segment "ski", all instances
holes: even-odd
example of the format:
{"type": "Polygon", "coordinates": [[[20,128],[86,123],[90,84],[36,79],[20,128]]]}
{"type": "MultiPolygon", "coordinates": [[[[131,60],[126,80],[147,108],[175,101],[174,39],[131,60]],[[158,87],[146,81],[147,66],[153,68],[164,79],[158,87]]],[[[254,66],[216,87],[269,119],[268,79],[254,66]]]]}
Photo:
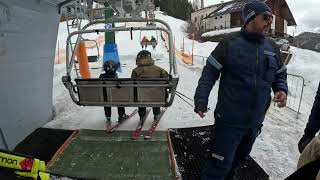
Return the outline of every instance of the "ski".
{"type": "Polygon", "coordinates": [[[109,131],[112,125],[111,119],[107,119],[106,124],[106,132],[110,132],[109,131]]]}
{"type": "Polygon", "coordinates": [[[151,109],[147,109],[146,115],[144,117],[140,122],[139,120],[139,123],[135,130],[135,132],[134,130],[131,136],[132,141],[133,140],[137,140],[139,137],[141,133],[142,129],[144,123],[147,118],[148,114],[150,113],[151,109]]]}
{"type": "Polygon", "coordinates": [[[154,134],[158,124],[166,110],[166,108],[162,110],[161,110],[159,119],[158,120],[154,120],[151,126],[144,137],[146,139],[151,139],[153,135],[154,134]]]}
{"type": "Polygon", "coordinates": [[[129,114],[127,118],[120,122],[118,120],[115,124],[111,125],[111,122],[109,128],[108,127],[108,123],[107,126],[107,133],[111,133],[117,128],[124,122],[129,119],[133,117],[138,111],[136,108],[135,110],[134,110],[129,114]]]}

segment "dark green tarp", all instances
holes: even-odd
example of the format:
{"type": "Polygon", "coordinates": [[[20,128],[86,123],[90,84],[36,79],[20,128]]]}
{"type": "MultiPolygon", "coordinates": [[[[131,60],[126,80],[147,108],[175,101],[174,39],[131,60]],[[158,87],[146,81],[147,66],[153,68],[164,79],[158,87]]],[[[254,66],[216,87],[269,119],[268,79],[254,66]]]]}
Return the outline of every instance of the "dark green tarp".
{"type": "Polygon", "coordinates": [[[151,140],[143,140],[142,136],[141,139],[136,141],[130,140],[131,131],[117,131],[111,134],[107,134],[105,131],[89,130],[81,130],[64,150],[62,154],[56,159],[48,170],[49,171],[55,174],[62,174],[66,176],[73,177],[93,179],[105,179],[112,180],[137,179],[141,180],[146,179],[151,180],[162,179],[175,179],[171,170],[167,138],[166,136],[166,132],[157,132],[151,140]]]}

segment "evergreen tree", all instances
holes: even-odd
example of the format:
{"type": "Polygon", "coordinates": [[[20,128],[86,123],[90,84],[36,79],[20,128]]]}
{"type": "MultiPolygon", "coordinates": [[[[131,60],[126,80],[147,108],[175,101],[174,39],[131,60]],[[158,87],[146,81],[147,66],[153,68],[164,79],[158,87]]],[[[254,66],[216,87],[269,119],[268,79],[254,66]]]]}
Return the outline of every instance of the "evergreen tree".
{"type": "Polygon", "coordinates": [[[191,13],[192,12],[194,11],[192,4],[187,0],[155,0],[155,4],[156,6],[160,6],[160,10],[167,13],[169,15],[179,19],[186,20],[190,19],[191,13]]]}

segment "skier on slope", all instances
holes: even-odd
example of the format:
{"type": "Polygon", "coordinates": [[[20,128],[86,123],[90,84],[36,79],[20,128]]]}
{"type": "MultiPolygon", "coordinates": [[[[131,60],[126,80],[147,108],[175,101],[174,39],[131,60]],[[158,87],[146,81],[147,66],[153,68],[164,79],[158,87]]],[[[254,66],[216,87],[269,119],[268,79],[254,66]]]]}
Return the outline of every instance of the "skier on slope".
{"type": "Polygon", "coordinates": [[[146,49],[147,48],[147,44],[149,41],[147,37],[145,36],[144,35],[141,41],[141,44],[142,48],[146,49]]]}
{"type": "Polygon", "coordinates": [[[150,41],[154,50],[156,46],[157,45],[157,41],[155,37],[153,36],[152,35],[150,41]]]}

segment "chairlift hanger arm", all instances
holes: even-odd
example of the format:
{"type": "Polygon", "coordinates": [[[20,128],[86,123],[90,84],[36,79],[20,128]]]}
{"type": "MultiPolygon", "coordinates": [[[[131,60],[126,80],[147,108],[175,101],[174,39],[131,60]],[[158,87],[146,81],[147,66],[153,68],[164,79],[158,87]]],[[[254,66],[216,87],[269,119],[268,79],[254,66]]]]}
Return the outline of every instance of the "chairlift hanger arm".
{"type": "MultiPolygon", "coordinates": [[[[163,24],[167,29],[160,27],[136,27],[132,29],[137,30],[161,30],[167,32],[169,40],[169,57],[170,65],[172,68],[170,68],[170,74],[172,73],[172,69],[174,74],[177,74],[177,70],[174,53],[173,38],[172,32],[170,26],[165,22],[161,20],[157,19],[153,19],[147,20],[140,18],[135,19],[131,18],[109,18],[111,19],[103,20],[99,20],[90,22],[83,27],[81,31],[83,32],[81,34],[80,32],[76,31],[70,34],[67,39],[67,44],[66,51],[67,49],[67,54],[66,58],[67,58],[66,62],[67,68],[67,74],[70,75],[72,64],[68,64],[69,60],[68,61],[69,53],[69,46],[68,42],[70,41],[72,35],[76,34],[75,33],[79,34],[80,37],[82,35],[87,28],[95,24],[107,23],[120,22],[145,22],[149,21],[156,22],[163,24]]],[[[131,26],[130,28],[124,28],[124,30],[122,26],[122,28],[111,28],[107,30],[104,29],[99,31],[104,32],[125,31],[130,31],[132,30],[131,26]]],[[[71,62],[73,58],[74,60],[75,53],[73,53],[71,58],[71,62]]],[[[95,33],[98,30],[94,30],[95,33]]],[[[75,46],[77,47],[78,42],[75,46]]],[[[93,32],[88,32],[91,33],[93,32]]]]}
{"type": "MultiPolygon", "coordinates": [[[[141,18],[108,18],[110,19],[102,20],[98,20],[90,22],[84,26],[81,30],[85,30],[89,27],[95,24],[117,23],[120,22],[157,22],[164,25],[167,28],[168,32],[166,31],[168,35],[169,45],[169,56],[170,66],[173,66],[170,69],[170,74],[172,73],[172,69],[174,74],[177,74],[177,66],[175,61],[174,48],[173,36],[172,31],[169,25],[169,24],[162,20],[158,19],[148,19],[148,20],[141,18]]],[[[75,54],[73,52],[71,59],[71,60],[74,59],[75,54]]],[[[68,65],[71,66],[71,65],[67,63],[67,69],[70,73],[71,69],[68,69],[68,65]]],[[[68,50],[70,49],[65,49],[67,50],[67,58],[69,57],[68,54],[68,50]]],[[[79,37],[77,40],[76,48],[77,48],[78,42],[79,37]]],[[[147,27],[150,28],[155,28],[153,27],[147,27]]],[[[67,48],[68,48],[68,42],[67,44],[67,48]]],[[[68,62],[68,58],[67,61],[65,62],[68,62]]],[[[157,29],[152,29],[155,30],[157,29]]],[[[109,31],[104,31],[107,32],[109,31]]]]}
{"type": "MultiPolygon", "coordinates": [[[[117,28],[103,29],[95,29],[85,30],[75,31],[69,34],[68,38],[67,36],[66,53],[67,51],[66,60],[67,70],[67,74],[70,75],[72,67],[72,63],[69,63],[69,50],[70,44],[67,42],[71,42],[71,40],[72,36],[77,35],[77,34],[81,36],[82,34],[86,34],[96,32],[105,32],[124,31],[130,31],[147,30],[151,31],[153,30],[157,30],[164,31],[169,34],[170,34],[170,31],[167,29],[160,27],[115,27],[117,28]]],[[[174,64],[174,60],[173,60],[172,56],[174,57],[171,51],[169,52],[170,66],[170,70],[173,69],[174,74],[177,74],[176,71],[174,64]]],[[[74,59],[75,54],[73,52],[71,59],[71,60],[74,59]]]]}
{"type": "Polygon", "coordinates": [[[172,105],[177,85],[179,78],[176,71],[176,66],[174,53],[173,38],[172,32],[170,26],[165,22],[161,20],[155,19],[146,20],[141,18],[137,19],[125,18],[109,18],[111,19],[93,21],[84,26],[81,30],[70,33],[67,39],[66,56],[67,76],[64,76],[62,80],[69,91],[71,98],[77,105],[90,106],[126,106],[135,107],[148,106],[152,107],[154,106],[167,107],[172,105]],[[168,34],[169,50],[170,78],[157,81],[138,80],[134,79],[129,81],[118,78],[116,82],[106,80],[82,79],[75,79],[75,86],[71,81],[72,62],[74,59],[76,50],[80,41],[82,34],[102,32],[129,31],[132,31],[135,30],[163,31],[168,34]],[[158,27],[154,26],[150,27],[116,27],[108,29],[86,29],[95,24],[121,22],[151,22],[157,22],[164,25],[163,27],[158,27]],[[77,42],[75,46],[70,59],[69,57],[70,53],[69,49],[71,45],[71,37],[78,34],[77,42]],[[117,81],[119,80],[122,82],[120,86],[117,81]],[[103,89],[105,89],[109,92],[106,94],[103,89]],[[75,97],[77,93],[78,97],[75,97]],[[155,94],[159,94],[156,97],[155,94]]]}

